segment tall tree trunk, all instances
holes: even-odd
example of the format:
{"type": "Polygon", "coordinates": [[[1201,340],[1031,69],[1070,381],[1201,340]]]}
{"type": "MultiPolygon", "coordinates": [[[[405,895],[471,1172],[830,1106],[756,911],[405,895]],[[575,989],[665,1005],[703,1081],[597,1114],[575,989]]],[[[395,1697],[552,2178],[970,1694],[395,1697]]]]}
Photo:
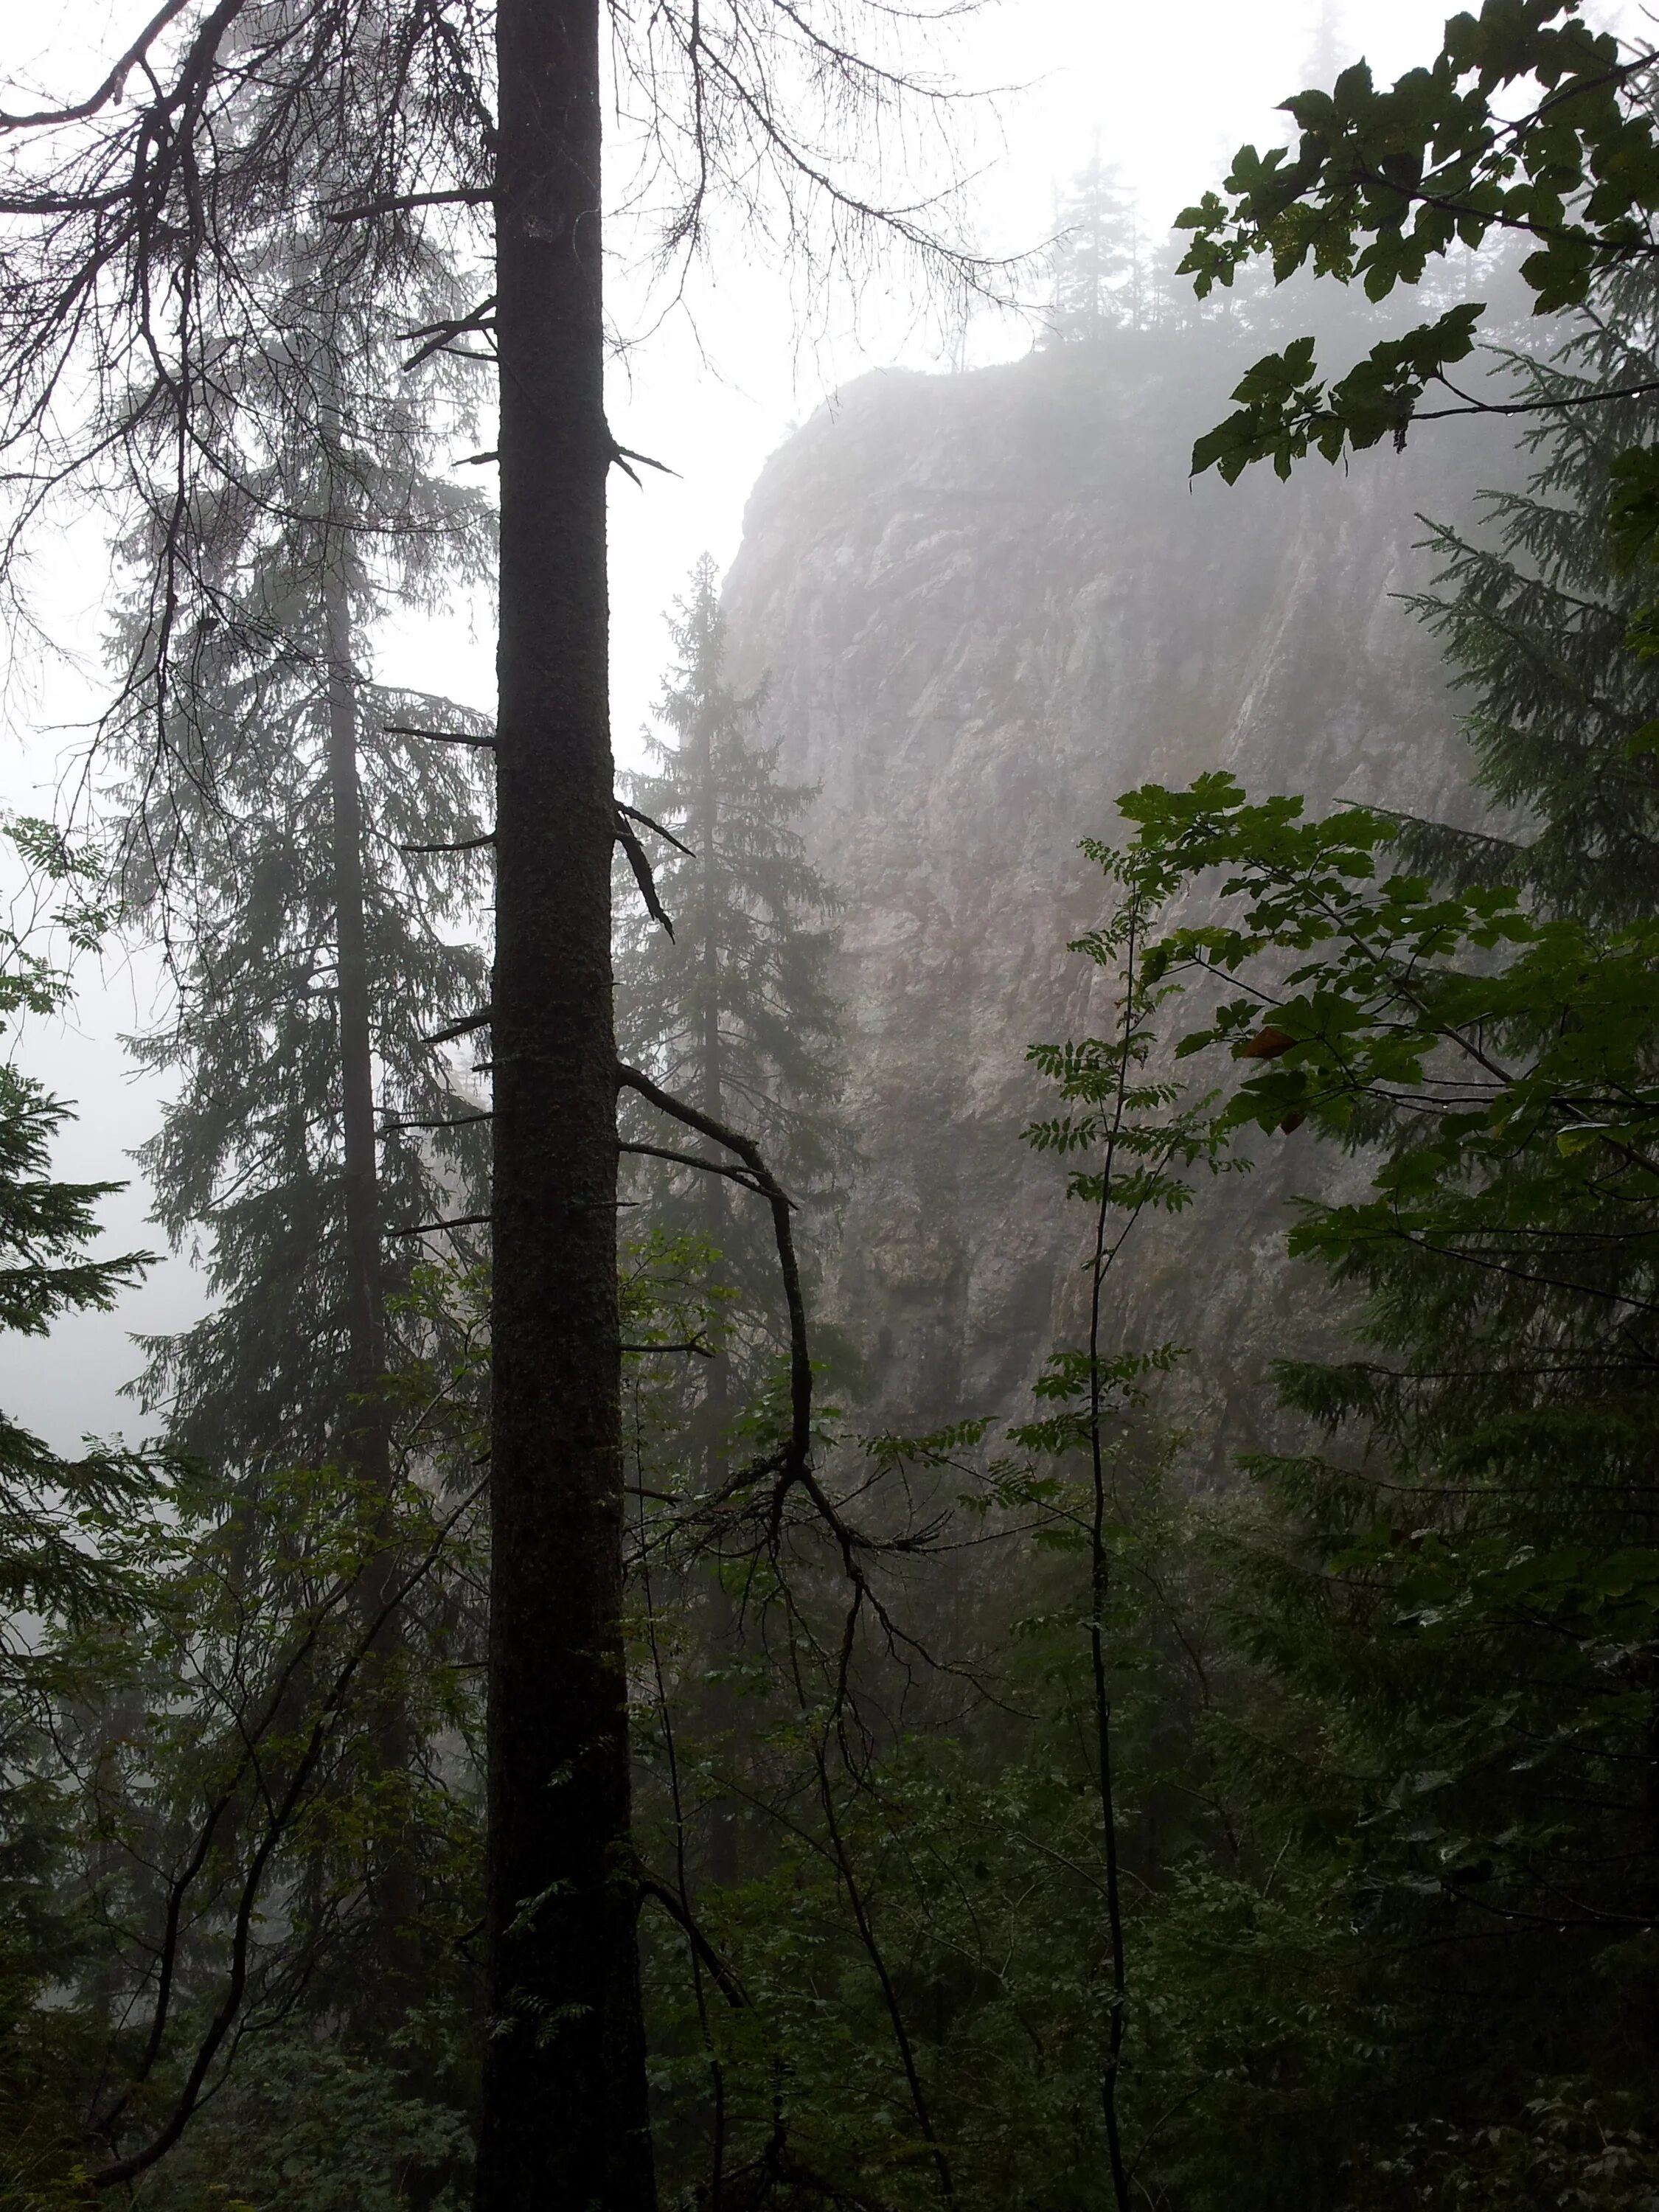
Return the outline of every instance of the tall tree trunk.
{"type": "Polygon", "coordinates": [[[327,651],[328,766],[331,807],[332,869],[336,920],[337,1008],[343,1127],[343,1177],[351,1390],[359,1401],[347,1417],[354,1462],[383,1495],[391,1490],[390,1442],[379,1384],[385,1370],[385,1330],[373,1081],[373,1042],[362,848],[362,830],[344,532],[337,531],[325,575],[327,651]]]}
{"type": "Polygon", "coordinates": [[[486,1921],[488,2003],[477,2183],[479,2212],[647,2212],[653,2199],[637,1960],[621,1606],[622,1485],[615,1206],[617,1152],[609,939],[613,787],[608,720],[605,497],[611,446],[603,408],[599,0],[500,0],[496,200],[501,494],[493,1322],[492,1554],[489,1686],[486,1921]]]}
{"type": "MultiPolygon", "coordinates": [[[[711,708],[705,701],[694,764],[699,795],[693,835],[698,855],[702,909],[699,958],[702,1002],[698,1055],[698,1106],[710,1119],[726,1121],[720,1009],[721,987],[717,843],[720,826],[711,708]]],[[[731,1419],[730,1359],[721,1349],[708,1364],[702,1407],[709,1474],[715,1480],[723,1471],[726,1427],[731,1419]]],[[[726,1243],[727,1196],[724,1177],[709,1174],[702,1178],[703,1231],[714,1251],[722,1252],[726,1243]]],[[[711,1157],[718,1157],[715,1147],[704,1146],[711,1157]]]]}
{"type": "MultiPolygon", "coordinates": [[[[711,709],[705,704],[694,768],[699,793],[692,839],[699,856],[701,944],[698,950],[702,999],[696,1103],[712,1120],[726,1121],[720,1011],[721,989],[717,849],[720,826],[711,709]]],[[[726,1471],[727,1431],[732,1416],[730,1353],[720,1347],[707,1365],[701,1416],[709,1487],[717,1488],[726,1471]]],[[[736,1801],[720,1795],[708,1800],[708,1876],[717,1887],[733,1887],[741,1875],[736,1801]]],[[[716,1573],[709,1592],[709,1632],[712,1656],[721,1658],[734,1644],[739,1620],[730,1593],[716,1573]]],[[[720,1738],[735,1727],[738,1702],[722,1680],[706,1684],[697,1717],[704,1737],[720,1738]]],[[[703,1231],[712,1249],[721,1254],[727,1243],[727,1191],[724,1178],[712,1174],[702,1177],[703,1231]]]]}
{"type": "MultiPolygon", "coordinates": [[[[373,1067],[373,1034],[365,904],[356,696],[350,614],[350,531],[339,520],[337,477],[329,469],[329,521],[323,567],[327,672],[328,763],[337,953],[337,1010],[342,1109],[344,1253],[348,1285],[349,1402],[343,1417],[343,1455],[380,1503],[376,1552],[362,1582],[364,1609],[372,1620],[386,1612],[399,1565],[391,1545],[392,1458],[389,1409],[383,1393],[386,1352],[373,1067]]],[[[401,2014],[419,1996],[419,1961],[415,1943],[416,1883],[406,1841],[399,1835],[377,1850],[373,1872],[377,1968],[385,1983],[366,1993],[365,2012],[383,2021],[401,2014]]],[[[400,1674],[404,1637],[395,1613],[382,1621],[371,1656],[372,1749],[376,1765],[395,1790],[408,1771],[411,1754],[407,1707],[400,1674]]],[[[338,439],[337,415],[329,410],[322,424],[325,453],[338,439]]]]}

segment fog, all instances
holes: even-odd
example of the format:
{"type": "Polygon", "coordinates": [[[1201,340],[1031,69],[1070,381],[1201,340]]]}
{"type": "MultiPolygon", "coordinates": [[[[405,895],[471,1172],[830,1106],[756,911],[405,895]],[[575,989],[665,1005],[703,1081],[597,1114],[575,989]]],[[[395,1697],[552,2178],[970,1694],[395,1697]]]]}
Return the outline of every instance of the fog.
{"type": "Polygon", "coordinates": [[[0,2212],[119,2196],[133,2212],[1449,2212],[1474,2205],[1659,2212],[1659,40],[1643,1],[1231,0],[48,0],[0,25],[0,2212]],[[1196,259],[1239,280],[1200,300],[1174,223],[1200,199],[1196,259]]]}
{"type": "MultiPolygon", "coordinates": [[[[617,222],[611,309],[622,342],[612,371],[611,421],[622,442],[664,463],[637,486],[617,474],[611,498],[614,735],[620,760],[636,760],[664,664],[663,616],[701,552],[726,567],[740,544],[744,503],[763,460],[795,426],[868,369],[898,365],[938,374],[1018,358],[1033,343],[1032,317],[977,301],[964,318],[874,260],[848,285],[800,285],[728,228],[714,255],[687,270],[678,305],[647,270],[647,228],[627,216],[617,222]]],[[[951,125],[966,184],[967,234],[987,253],[1029,253],[1050,234],[1055,194],[1095,150],[1132,185],[1149,231],[1222,175],[1233,147],[1282,135],[1274,101],[1303,82],[1318,52],[1343,62],[1364,53],[1383,76],[1432,51],[1443,11],[1437,0],[1345,8],[1293,0],[1188,0],[1178,13],[1108,0],[985,0],[945,23],[929,50],[939,73],[975,94],[951,125]]],[[[57,1156],[70,1176],[129,1182],[102,1209],[111,1243],[124,1249],[159,1243],[127,1153],[154,1129],[161,1094],[128,1063],[118,1039],[152,1018],[162,984],[153,954],[118,946],[82,966],[73,1017],[32,1025],[13,1048],[76,1109],[57,1156]]],[[[91,521],[37,550],[34,586],[46,638],[14,637],[0,793],[21,811],[53,812],[75,789],[81,730],[97,710],[101,576],[98,530],[91,521]]],[[[117,1391],[139,1364],[130,1335],[177,1328],[199,1310],[200,1289],[186,1262],[168,1260],[112,1313],[62,1320],[47,1340],[0,1340],[0,1403],[55,1443],[144,1425],[117,1391]]],[[[0,73],[10,85],[62,92],[86,82],[130,26],[131,6],[62,0],[54,9],[10,11],[0,37],[0,73]]],[[[384,636],[378,673],[489,707],[493,677],[487,605],[384,636]]],[[[1019,286],[1030,306],[1042,300],[1040,270],[1019,286]]],[[[1182,455],[1170,452],[1171,495],[1180,484],[1182,455]]]]}

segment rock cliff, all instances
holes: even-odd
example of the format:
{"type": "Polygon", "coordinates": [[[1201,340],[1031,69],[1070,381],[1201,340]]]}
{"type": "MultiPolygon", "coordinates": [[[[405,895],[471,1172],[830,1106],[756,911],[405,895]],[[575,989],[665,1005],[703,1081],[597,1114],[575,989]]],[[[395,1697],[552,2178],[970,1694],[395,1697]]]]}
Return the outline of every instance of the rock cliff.
{"type": "MultiPolygon", "coordinates": [[[[1119,830],[1115,796],[1148,777],[1172,782],[1224,765],[1252,788],[1364,799],[1429,815],[1469,810],[1455,711],[1431,646],[1395,595],[1426,581],[1418,514],[1452,515],[1516,467],[1502,444],[1462,423],[1422,428],[1405,453],[1373,453],[1344,472],[1307,463],[1288,486],[1260,471],[1234,488],[1186,479],[1187,453],[1258,346],[1225,331],[1134,334],[960,376],[883,373],[859,381],[793,436],[759,477],[726,596],[738,669],[770,676],[770,719],[788,772],[821,786],[807,830],[816,860],[847,896],[841,988],[848,1013],[848,1101],[866,1158],[824,1289],[836,1318],[863,1347],[872,1406],[907,1425],[979,1412],[1018,1416],[1045,1352],[1076,1335],[1083,1224],[1054,1164],[1030,1156],[1018,1137],[1043,1091],[1023,1058],[1028,1042],[1099,1028],[1110,1019],[1099,979],[1066,945],[1097,915],[1103,885],[1076,842],[1119,830]]],[[[1144,1224],[1115,1288],[1115,1328],[1125,1343],[1177,1340],[1192,1352],[1173,1398],[1201,1464],[1217,1468],[1261,1437],[1263,1363],[1324,1341],[1330,1303],[1322,1282],[1282,1257],[1286,1205],[1341,1166],[1288,1139],[1263,1152],[1257,1173],[1208,1187],[1187,1217],[1144,1224]]]]}

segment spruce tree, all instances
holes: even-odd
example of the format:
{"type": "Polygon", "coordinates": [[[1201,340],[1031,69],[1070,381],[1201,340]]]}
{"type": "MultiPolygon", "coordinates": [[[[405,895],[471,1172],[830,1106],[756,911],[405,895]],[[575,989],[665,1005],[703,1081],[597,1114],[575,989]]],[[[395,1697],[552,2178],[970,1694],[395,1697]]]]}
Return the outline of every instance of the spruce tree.
{"type": "Polygon", "coordinates": [[[1050,300],[1043,319],[1050,343],[1075,343],[1096,341],[1115,328],[1141,326],[1147,315],[1148,258],[1139,228],[1133,193],[1119,182],[1115,166],[1102,163],[1097,145],[1087,165],[1076,175],[1065,196],[1056,200],[1054,243],[1050,253],[1050,300]]]}
{"type": "MultiPolygon", "coordinates": [[[[111,1504],[131,1505],[149,1488],[165,1486],[158,1465],[142,1455],[97,1449],[71,1462],[11,1419],[0,1413],[0,1602],[6,1625],[0,1644],[0,1680],[9,1692],[30,1679],[36,1655],[17,1617],[33,1613],[46,1618],[119,1616],[128,1596],[121,1574],[107,1571],[85,1538],[111,1504]]],[[[152,1255],[92,1257],[97,1200],[125,1187],[117,1182],[70,1183],[51,1173],[52,1142],[73,1110],[9,1056],[0,1062],[0,1333],[44,1337],[59,1316],[82,1310],[109,1310],[141,1279],[152,1255]]],[[[49,825],[27,818],[8,824],[5,835],[33,871],[67,893],[64,914],[72,944],[87,950],[108,919],[95,890],[97,870],[89,855],[71,851],[49,825]]],[[[68,978],[21,933],[0,927],[0,1032],[15,1029],[20,1018],[60,1011],[70,997],[68,978]]]]}
{"type": "MultiPolygon", "coordinates": [[[[0,2198],[28,2202],[55,2157],[76,2150],[85,2023],[67,1994],[97,1952],[96,1918],[83,1883],[73,1880],[76,1808],[63,1740],[104,1697],[111,1665],[149,1598],[146,1551],[167,1517],[168,1470],[155,1455],[93,1445],[71,1458],[0,1412],[0,2198]]],[[[63,1314],[110,1308],[141,1279],[149,1255],[97,1255],[96,1202],[120,1184],[67,1182],[52,1170],[52,1141],[72,1109],[17,1064],[15,1030],[23,1018],[59,1012],[69,998],[68,977],[22,933],[0,927],[0,1027],[11,1033],[0,1069],[0,1334],[42,1337],[63,1314]]],[[[70,938],[85,948],[104,921],[94,871],[43,823],[13,822],[5,832],[33,872],[64,892],[70,938]]]]}
{"type": "MultiPolygon", "coordinates": [[[[313,283],[296,249],[288,275],[288,349],[307,350],[318,404],[309,418],[259,389],[258,361],[246,370],[241,402],[274,426],[264,466],[226,489],[207,552],[187,579],[191,680],[157,733],[139,702],[120,732],[131,804],[117,832],[129,911],[167,944],[177,999],[170,1019],[133,1045],[144,1065],[182,1075],[159,1133],[141,1153],[173,1245],[204,1248],[214,1309],[183,1336],[153,1341],[144,1396],[167,1409],[174,1444],[210,1464],[246,1472],[377,1451],[365,1407],[386,1365],[385,1302],[420,1246],[398,1234],[439,1214],[477,1211],[480,1131],[431,1036],[479,1005],[486,967],[469,933],[487,883],[486,723],[462,708],[373,679],[373,629],[391,611],[438,605],[487,556],[489,518],[482,501],[434,476],[428,393],[397,384],[399,362],[378,301],[355,302],[313,283]]],[[[125,547],[134,586],[115,649],[130,685],[155,590],[182,588],[148,531],[125,547]]]]}
{"type": "MultiPolygon", "coordinates": [[[[750,1134],[799,1208],[808,1235],[831,1222],[854,1148],[837,1112],[839,1013],[830,981],[838,896],[809,860],[797,824],[814,791],[778,775],[779,744],[759,739],[765,688],[740,691],[730,682],[716,568],[704,556],[670,625],[675,657],[659,709],[669,736],[652,740],[656,768],[631,780],[633,805],[674,836],[655,870],[658,896],[672,927],[672,935],[631,901],[619,901],[617,1018],[621,1056],[715,1121],[750,1134]]],[[[717,1277],[736,1296],[725,1351],[706,1364],[702,1448],[718,1455],[725,1425],[782,1351],[784,1327],[771,1225],[765,1207],[719,1176],[641,1166],[651,1227],[706,1242],[717,1277]]],[[[623,1139],[661,1143],[661,1122],[629,1095],[623,1110],[623,1139]]],[[[717,1148],[693,1137],[686,1148],[713,1159],[717,1148]]]]}
{"type": "Polygon", "coordinates": [[[1659,435],[1659,289],[1639,269],[1607,279],[1552,359],[1509,355],[1517,400],[1549,405],[1530,422],[1524,442],[1537,463],[1523,489],[1483,495],[1489,530],[1436,522],[1427,543],[1443,562],[1434,588],[1410,602],[1443,645],[1452,680],[1471,700],[1462,724],[1474,750],[1476,781],[1501,813],[1484,835],[1463,836],[1430,825],[1413,825],[1405,842],[1413,859],[1453,880],[1516,883],[1550,909],[1614,922],[1650,913],[1659,895],[1659,752],[1637,736],[1659,718],[1659,659],[1626,648],[1626,635],[1652,590],[1642,570],[1623,559],[1608,521],[1619,455],[1659,435]]]}
{"type": "MultiPolygon", "coordinates": [[[[484,1118],[457,1090],[435,1035],[467,1017],[487,994],[487,966],[469,936],[486,890],[485,726],[476,714],[373,678],[374,629],[389,611],[437,605],[487,561],[491,532],[485,502],[434,475],[435,434],[447,427],[441,377],[406,379],[384,298],[340,285],[305,232],[284,240],[261,270],[278,339],[239,355],[236,396],[253,450],[204,519],[196,558],[181,571],[165,521],[147,520],[125,545],[132,586],[114,649],[132,709],[118,726],[130,805],[117,840],[129,908],[167,941],[176,1000],[169,1021],[133,1044],[143,1064],[179,1078],[158,1134],[140,1151],[171,1243],[204,1255],[212,1310],[182,1335],[151,1340],[140,1395],[166,1415],[169,1443],[227,1485],[253,1545],[283,1538],[261,1520],[272,1481],[294,1467],[338,1466],[381,1502],[389,1541],[363,1570],[361,1607],[378,1620],[399,1574],[390,1534],[395,1486],[410,1469],[398,1449],[387,1371],[419,1356],[420,1339],[392,1320],[422,1250],[422,1224],[483,1210],[484,1118]],[[157,592],[171,592],[192,671],[156,726],[140,683],[157,592]]],[[[392,2017],[419,1994],[417,1844],[398,1809],[415,1757],[404,1684],[404,1624],[394,1609],[379,1633],[380,1724],[372,1733],[386,1818],[364,1847],[380,1928],[373,1973],[331,1993],[357,2020],[392,2017]]],[[[429,307],[450,304],[441,264],[420,271],[429,307]]]]}

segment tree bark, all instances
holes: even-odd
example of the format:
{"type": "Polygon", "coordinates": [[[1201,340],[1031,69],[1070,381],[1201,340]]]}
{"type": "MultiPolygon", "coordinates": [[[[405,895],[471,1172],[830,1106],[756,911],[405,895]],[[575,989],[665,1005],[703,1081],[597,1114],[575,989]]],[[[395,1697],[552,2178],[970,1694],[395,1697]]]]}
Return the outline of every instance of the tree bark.
{"type": "Polygon", "coordinates": [[[477,2202],[482,2212],[644,2212],[653,2201],[635,1934],[637,1887],[629,1842],[629,1773],[621,1621],[623,1514],[616,1249],[616,1070],[611,997],[610,886],[614,810],[608,715],[605,495],[611,446],[603,409],[599,0],[502,0],[497,13],[499,105],[496,196],[501,498],[496,954],[492,1046],[495,1085],[493,1315],[492,1551],[488,1724],[487,2005],[477,2202]]]}

